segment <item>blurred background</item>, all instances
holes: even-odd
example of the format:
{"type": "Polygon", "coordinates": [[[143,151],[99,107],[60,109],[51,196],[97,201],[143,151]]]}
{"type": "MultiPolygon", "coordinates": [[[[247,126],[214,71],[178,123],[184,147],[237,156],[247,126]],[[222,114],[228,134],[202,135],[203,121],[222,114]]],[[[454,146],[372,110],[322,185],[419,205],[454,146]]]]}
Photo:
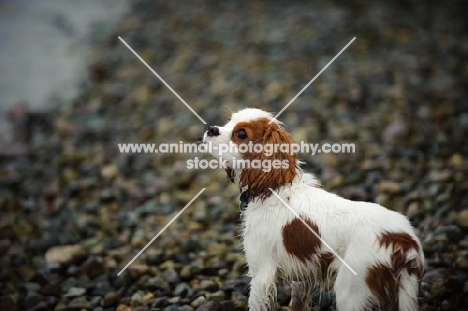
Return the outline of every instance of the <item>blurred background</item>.
{"type": "MultiPolygon", "coordinates": [[[[0,0],[0,310],[246,310],[248,293],[245,262],[240,248],[239,195],[236,185],[229,185],[223,171],[187,169],[187,159],[211,159],[207,154],[121,154],[118,143],[197,143],[206,128],[118,39],[119,35],[209,124],[224,124],[232,111],[250,106],[277,113],[355,36],[354,42],[280,117],[295,140],[316,143],[355,143],[355,154],[301,154],[306,169],[316,174],[326,189],[349,199],[377,202],[408,216],[422,241],[427,260],[420,293],[420,310],[467,310],[468,274],[468,23],[464,15],[467,8],[465,2],[372,1],[257,1],[253,2],[116,0],[74,1],[69,0],[25,1],[0,0]],[[126,271],[116,274],[203,188],[208,188],[126,271]]],[[[316,310],[335,310],[333,295],[320,295],[318,288],[313,295],[316,310]]],[[[278,285],[278,310],[286,310],[291,295],[288,284],[278,285]]]]}

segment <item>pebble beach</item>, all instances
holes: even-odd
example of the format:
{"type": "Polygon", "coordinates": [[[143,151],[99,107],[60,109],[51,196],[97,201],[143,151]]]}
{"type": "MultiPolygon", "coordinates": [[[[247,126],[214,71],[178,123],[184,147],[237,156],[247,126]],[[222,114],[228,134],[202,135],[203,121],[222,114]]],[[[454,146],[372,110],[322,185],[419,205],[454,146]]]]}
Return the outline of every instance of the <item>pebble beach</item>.
{"type": "MultiPolygon", "coordinates": [[[[464,15],[468,7],[462,2],[375,1],[266,2],[170,1],[131,0],[129,12],[116,25],[102,33],[88,53],[85,83],[77,96],[61,106],[32,111],[27,102],[15,104],[4,113],[10,124],[10,141],[0,146],[0,310],[179,311],[247,311],[249,277],[241,248],[238,187],[227,182],[224,170],[187,169],[187,160],[212,158],[205,153],[120,153],[118,143],[198,143],[207,127],[119,40],[121,36],[209,125],[225,123],[231,112],[250,106],[278,113],[352,38],[356,39],[279,117],[295,140],[316,143],[354,143],[355,153],[300,154],[304,169],[315,174],[326,190],[352,200],[375,202],[408,216],[421,240],[426,260],[420,291],[420,310],[468,310],[468,23],[464,15]],[[207,188],[129,267],[117,275],[202,188],[207,188]]],[[[318,288],[313,291],[314,310],[336,310],[333,295],[320,292],[318,288]]],[[[290,298],[290,285],[279,283],[277,310],[287,310],[290,298]]]]}

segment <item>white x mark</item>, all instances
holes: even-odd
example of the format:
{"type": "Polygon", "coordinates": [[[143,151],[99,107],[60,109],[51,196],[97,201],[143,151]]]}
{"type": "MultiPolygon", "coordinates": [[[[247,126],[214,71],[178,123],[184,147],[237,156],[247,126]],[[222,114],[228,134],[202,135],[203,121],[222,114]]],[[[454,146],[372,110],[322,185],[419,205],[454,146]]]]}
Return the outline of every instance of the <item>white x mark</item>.
{"type": "Polygon", "coordinates": [[[204,124],[208,124],[192,109],[192,107],[185,102],[166,82],[166,81],[155,72],[137,53],[119,36],[120,41],[140,60],[156,77],[160,79],[161,82],[179,98],[193,114],[195,114],[204,124]]]}
{"type": "Polygon", "coordinates": [[[270,123],[277,119],[277,118],[284,110],[288,108],[290,104],[300,96],[310,84],[312,84],[319,75],[324,71],[340,56],[343,51],[351,45],[351,43],[357,38],[355,37],[335,56],[313,79],[295,96],[295,97],[291,99],[289,103],[279,112],[276,115],[273,119],[271,119],[269,123],[270,123]]]}
{"type": "Polygon", "coordinates": [[[190,206],[193,201],[207,188],[203,188],[190,202],[188,202],[186,206],[178,213],[176,215],[165,227],[161,229],[159,233],[149,242],[147,244],[138,254],[134,256],[134,258],[116,275],[120,276],[120,274],[128,268],[141,254],[148,248],[150,244],[156,240],[178,217],[190,206]]]}

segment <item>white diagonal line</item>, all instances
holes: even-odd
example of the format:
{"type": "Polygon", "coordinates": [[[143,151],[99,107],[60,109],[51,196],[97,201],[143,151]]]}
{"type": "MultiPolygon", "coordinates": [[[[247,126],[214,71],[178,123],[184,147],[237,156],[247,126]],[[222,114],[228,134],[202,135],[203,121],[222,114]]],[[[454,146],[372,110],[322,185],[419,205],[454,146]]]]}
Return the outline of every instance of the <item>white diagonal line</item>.
{"type": "Polygon", "coordinates": [[[172,223],[173,222],[185,211],[185,209],[189,207],[193,201],[207,188],[203,188],[191,201],[187,203],[187,204],[163,229],[149,242],[147,244],[124,268],[116,275],[118,276],[130,266],[136,259],[138,257],[148,248],[150,244],[156,240],[172,223]]]}
{"type": "Polygon", "coordinates": [[[312,80],[292,99],[291,99],[289,103],[278,113],[276,115],[269,123],[270,123],[277,119],[278,116],[286,109],[287,109],[290,104],[292,104],[293,101],[297,99],[297,98],[309,85],[313,83],[318,76],[325,70],[327,69],[329,65],[335,61],[345,49],[349,47],[350,44],[357,38],[355,37],[335,56],[313,79],[312,80]]]}
{"type": "Polygon", "coordinates": [[[288,208],[305,226],[323,243],[333,254],[335,256],[355,275],[357,275],[357,273],[339,256],[329,245],[329,244],[324,241],[304,220],[286,203],[273,189],[269,188],[270,191],[288,208]]]}
{"type": "Polygon", "coordinates": [[[161,82],[179,98],[187,107],[190,111],[194,114],[205,124],[207,124],[192,108],[192,107],[185,102],[166,82],[162,77],[160,77],[144,60],[129,46],[120,36],[118,37],[127,48],[144,64],[155,76],[159,78],[161,82]]]}

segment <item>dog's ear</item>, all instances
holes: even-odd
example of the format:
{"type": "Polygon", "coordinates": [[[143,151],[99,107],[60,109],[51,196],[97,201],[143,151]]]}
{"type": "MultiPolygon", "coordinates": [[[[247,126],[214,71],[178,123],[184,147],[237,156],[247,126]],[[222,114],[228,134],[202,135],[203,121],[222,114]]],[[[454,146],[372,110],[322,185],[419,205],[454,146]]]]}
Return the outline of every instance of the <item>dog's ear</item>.
{"type": "Polygon", "coordinates": [[[240,188],[247,187],[246,195],[251,201],[255,198],[261,198],[262,200],[271,195],[270,188],[275,190],[282,186],[293,181],[296,176],[297,162],[297,154],[292,151],[292,141],[288,132],[275,123],[270,124],[264,124],[264,129],[261,141],[257,142],[266,145],[274,146],[275,150],[268,155],[264,152],[247,154],[247,159],[252,163],[257,160],[262,164],[270,164],[270,169],[266,171],[264,166],[261,168],[244,168],[240,176],[240,188]]]}
{"type": "Polygon", "coordinates": [[[276,124],[271,124],[265,131],[264,135],[263,140],[265,144],[269,144],[275,146],[279,146],[283,145],[283,149],[279,147],[277,152],[274,152],[271,156],[272,160],[277,160],[282,161],[286,160],[290,163],[289,170],[284,170],[283,173],[289,173],[293,175],[291,181],[295,177],[296,173],[296,165],[298,157],[296,153],[292,149],[293,142],[289,133],[283,128],[276,124]]]}
{"type": "Polygon", "coordinates": [[[231,168],[227,167],[226,169],[225,167],[225,171],[227,175],[227,180],[232,183],[234,183],[235,177],[235,171],[231,168]]]}

